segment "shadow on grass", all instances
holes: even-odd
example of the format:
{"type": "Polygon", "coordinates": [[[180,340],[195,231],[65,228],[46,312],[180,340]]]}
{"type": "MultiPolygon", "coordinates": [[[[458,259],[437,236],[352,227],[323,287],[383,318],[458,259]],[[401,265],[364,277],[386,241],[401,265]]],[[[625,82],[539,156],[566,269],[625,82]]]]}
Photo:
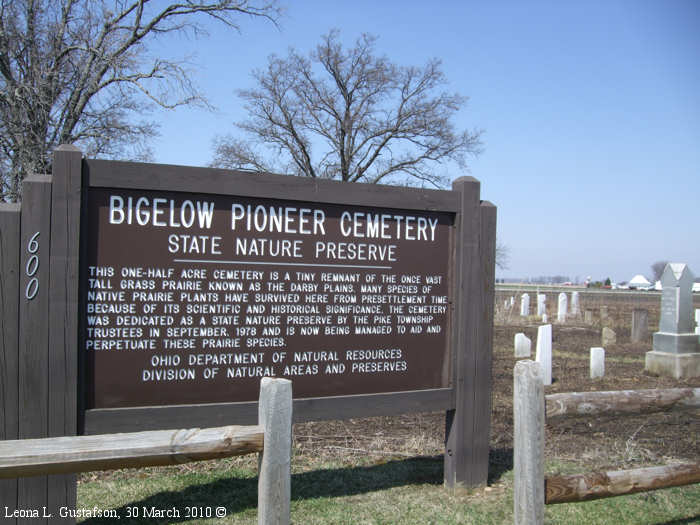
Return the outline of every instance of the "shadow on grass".
{"type": "Polygon", "coordinates": [[[489,458],[488,485],[492,484],[499,481],[501,477],[504,473],[513,469],[513,448],[506,448],[490,449],[489,458]]]}
{"type": "MultiPolygon", "coordinates": [[[[441,485],[443,481],[443,456],[397,460],[366,467],[354,467],[320,470],[292,475],[292,502],[302,500],[356,495],[408,485],[419,484],[441,485]]],[[[143,499],[115,509],[121,518],[120,524],[140,523],[161,524],[201,520],[200,516],[190,517],[186,515],[186,507],[211,508],[213,513],[217,507],[225,507],[227,515],[257,508],[257,478],[227,478],[199,485],[191,485],[181,491],[161,492],[143,499]],[[161,517],[154,514],[144,516],[144,511],[152,509],[165,510],[176,508],[181,516],[161,517]],[[139,518],[127,518],[129,508],[138,510],[139,518]]],[[[114,524],[114,519],[104,518],[89,518],[81,523],[87,525],[114,524]]]]}
{"type": "Polygon", "coordinates": [[[700,523],[700,515],[696,515],[696,516],[684,519],[675,520],[657,524],[658,525],[678,525],[695,524],[700,523]]]}

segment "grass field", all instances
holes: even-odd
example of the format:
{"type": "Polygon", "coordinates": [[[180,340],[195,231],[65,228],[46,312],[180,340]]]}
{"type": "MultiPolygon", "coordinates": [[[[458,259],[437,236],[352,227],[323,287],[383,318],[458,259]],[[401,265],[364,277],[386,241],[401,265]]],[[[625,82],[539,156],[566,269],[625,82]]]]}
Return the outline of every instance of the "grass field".
{"type": "MultiPolygon", "coordinates": [[[[387,417],[296,424],[292,465],[292,522],[298,524],[512,524],[512,403],[513,335],[521,330],[534,340],[537,323],[532,319],[504,318],[494,329],[493,390],[489,485],[472,489],[447,490],[443,486],[443,414],[417,414],[387,417]]],[[[255,456],[169,467],[85,474],[78,482],[78,508],[115,509],[121,523],[256,524],[257,485],[255,456]]],[[[696,412],[624,418],[584,418],[546,426],[546,472],[563,474],[658,465],[673,461],[698,461],[700,457],[700,421],[696,412]]],[[[553,385],[546,392],[659,388],[678,386],[700,387],[700,378],[679,381],[649,375],[643,372],[644,353],[651,349],[651,339],[641,344],[630,344],[627,320],[635,302],[617,301],[610,310],[619,341],[606,349],[606,378],[592,382],[588,377],[588,349],[600,345],[600,324],[583,325],[580,319],[554,326],[553,385]]],[[[700,484],[590,502],[547,506],[546,523],[568,525],[584,524],[665,525],[700,523],[700,484]]],[[[115,523],[114,518],[79,518],[83,524],[115,523]]]]}
{"type": "MultiPolygon", "coordinates": [[[[366,458],[349,467],[343,462],[308,464],[304,469],[294,468],[292,479],[292,522],[300,524],[512,524],[512,471],[507,471],[491,486],[470,490],[448,490],[442,487],[442,457],[418,457],[408,459],[374,460],[366,458]]],[[[104,480],[83,482],[79,487],[79,507],[113,508],[121,516],[120,523],[178,523],[245,524],[256,523],[256,475],[253,462],[239,459],[213,463],[204,468],[145,469],[140,471],[121,471],[104,480]],[[215,514],[217,508],[225,508],[226,517],[208,519],[186,517],[188,506],[203,515],[208,507],[215,514]],[[181,516],[172,518],[143,517],[155,510],[177,509],[181,516]],[[139,516],[130,519],[129,514],[139,516]]],[[[546,507],[547,524],[663,524],[700,523],[700,485],[685,487],[583,503],[557,505],[546,507]]],[[[578,470],[575,465],[557,462],[548,466],[550,471],[569,472],[578,470]]],[[[82,521],[87,524],[114,523],[112,518],[93,518],[82,521]]]]}

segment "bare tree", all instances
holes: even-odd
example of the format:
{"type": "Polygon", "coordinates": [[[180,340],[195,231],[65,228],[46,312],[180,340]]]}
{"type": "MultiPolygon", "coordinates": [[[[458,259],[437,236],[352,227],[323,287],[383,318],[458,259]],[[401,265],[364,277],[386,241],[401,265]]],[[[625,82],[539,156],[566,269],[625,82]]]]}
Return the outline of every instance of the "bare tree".
{"type": "Polygon", "coordinates": [[[495,256],[495,263],[497,268],[501,270],[505,270],[509,269],[510,255],[510,248],[502,242],[497,241],[496,245],[495,256]]]}
{"type": "Polygon", "coordinates": [[[335,30],[325,36],[315,50],[306,57],[292,49],[286,58],[271,56],[266,70],[253,71],[256,87],[237,92],[245,102],[250,118],[236,125],[251,141],[221,136],[215,143],[215,166],[240,169],[287,172],[302,176],[336,179],[355,182],[428,184],[438,186],[445,184],[446,178],[438,169],[441,163],[453,161],[465,168],[466,157],[480,151],[480,131],[456,131],[451,120],[467,101],[465,97],[440,90],[446,83],[439,60],[431,60],[422,67],[402,67],[375,53],[376,36],[362,35],[350,49],[344,49],[339,41],[339,32],[335,30]],[[269,150],[264,154],[254,143],[265,145],[269,150]]]}
{"type": "Polygon", "coordinates": [[[660,280],[665,268],[669,261],[656,261],[651,265],[652,277],[651,282],[653,283],[660,280]]]}
{"type": "Polygon", "coordinates": [[[76,143],[90,156],[114,156],[138,149],[157,130],[153,123],[140,120],[149,105],[167,108],[206,102],[191,80],[184,61],[166,60],[148,55],[148,44],[156,38],[183,32],[202,33],[204,18],[215,20],[231,28],[238,29],[237,17],[247,15],[275,21],[279,13],[274,0],[181,0],[177,2],[142,0],[0,0],[0,161],[3,200],[15,201],[19,199],[22,179],[31,172],[47,172],[50,152],[60,143],[76,143]]]}

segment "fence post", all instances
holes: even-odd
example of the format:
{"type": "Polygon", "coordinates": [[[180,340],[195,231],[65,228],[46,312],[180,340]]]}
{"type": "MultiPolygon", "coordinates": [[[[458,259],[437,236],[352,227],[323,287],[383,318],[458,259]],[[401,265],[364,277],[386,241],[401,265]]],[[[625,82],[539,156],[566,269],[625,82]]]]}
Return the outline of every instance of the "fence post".
{"type": "Polygon", "coordinates": [[[539,363],[529,360],[522,360],[517,363],[514,370],[514,492],[514,525],[541,525],[544,520],[544,424],[545,419],[544,390],[541,367],[539,363]]]}
{"type": "MultiPolygon", "coordinates": [[[[19,424],[18,370],[19,364],[19,306],[20,252],[21,211],[19,204],[0,202],[0,440],[18,440],[19,424]]],[[[11,509],[18,509],[18,480],[0,480],[0,500],[11,509]]],[[[6,519],[5,523],[16,523],[17,520],[6,519]]]]}
{"type": "Polygon", "coordinates": [[[258,502],[258,525],[290,525],[291,475],[291,452],[292,398],[292,382],[284,379],[262,378],[260,387],[259,410],[259,424],[264,428],[264,447],[259,459],[258,502]]]}

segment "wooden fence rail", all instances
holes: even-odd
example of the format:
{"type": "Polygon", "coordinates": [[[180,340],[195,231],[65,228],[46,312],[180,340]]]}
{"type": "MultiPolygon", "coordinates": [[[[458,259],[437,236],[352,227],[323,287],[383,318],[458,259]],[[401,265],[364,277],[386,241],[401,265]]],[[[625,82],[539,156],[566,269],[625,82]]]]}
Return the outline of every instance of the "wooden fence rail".
{"type": "Polygon", "coordinates": [[[530,360],[520,360],[514,368],[514,472],[515,477],[514,496],[514,524],[519,525],[541,525],[544,521],[544,504],[585,501],[696,483],[700,482],[700,463],[681,464],[619,471],[596,472],[579,475],[544,477],[544,455],[545,421],[586,415],[609,414],[625,415],[700,408],[700,388],[606,392],[562,393],[545,396],[540,364],[530,360]]]}
{"type": "Polygon", "coordinates": [[[32,439],[0,442],[0,478],[7,478],[72,473],[125,468],[171,465],[195,461],[234,456],[263,451],[263,426],[227,426],[216,428],[171,430],[85,436],[32,439]]]}
{"type": "Polygon", "coordinates": [[[603,414],[614,415],[649,413],[665,411],[675,411],[700,409],[700,388],[677,388],[675,389],[660,389],[596,392],[573,392],[552,394],[545,397],[545,408],[547,420],[603,414]]]}
{"type": "Polygon", "coordinates": [[[598,472],[577,475],[545,477],[545,504],[552,504],[585,501],[691,484],[700,482],[700,463],[676,464],[618,471],[598,472]]]}
{"type": "Polygon", "coordinates": [[[126,468],[179,464],[187,462],[227,457],[259,452],[258,521],[261,525],[286,525],[290,522],[292,392],[290,380],[263,378],[261,382],[259,406],[259,426],[228,426],[215,428],[154,431],[90,436],[79,436],[5,441],[0,442],[0,478],[11,478],[126,468]]]}

